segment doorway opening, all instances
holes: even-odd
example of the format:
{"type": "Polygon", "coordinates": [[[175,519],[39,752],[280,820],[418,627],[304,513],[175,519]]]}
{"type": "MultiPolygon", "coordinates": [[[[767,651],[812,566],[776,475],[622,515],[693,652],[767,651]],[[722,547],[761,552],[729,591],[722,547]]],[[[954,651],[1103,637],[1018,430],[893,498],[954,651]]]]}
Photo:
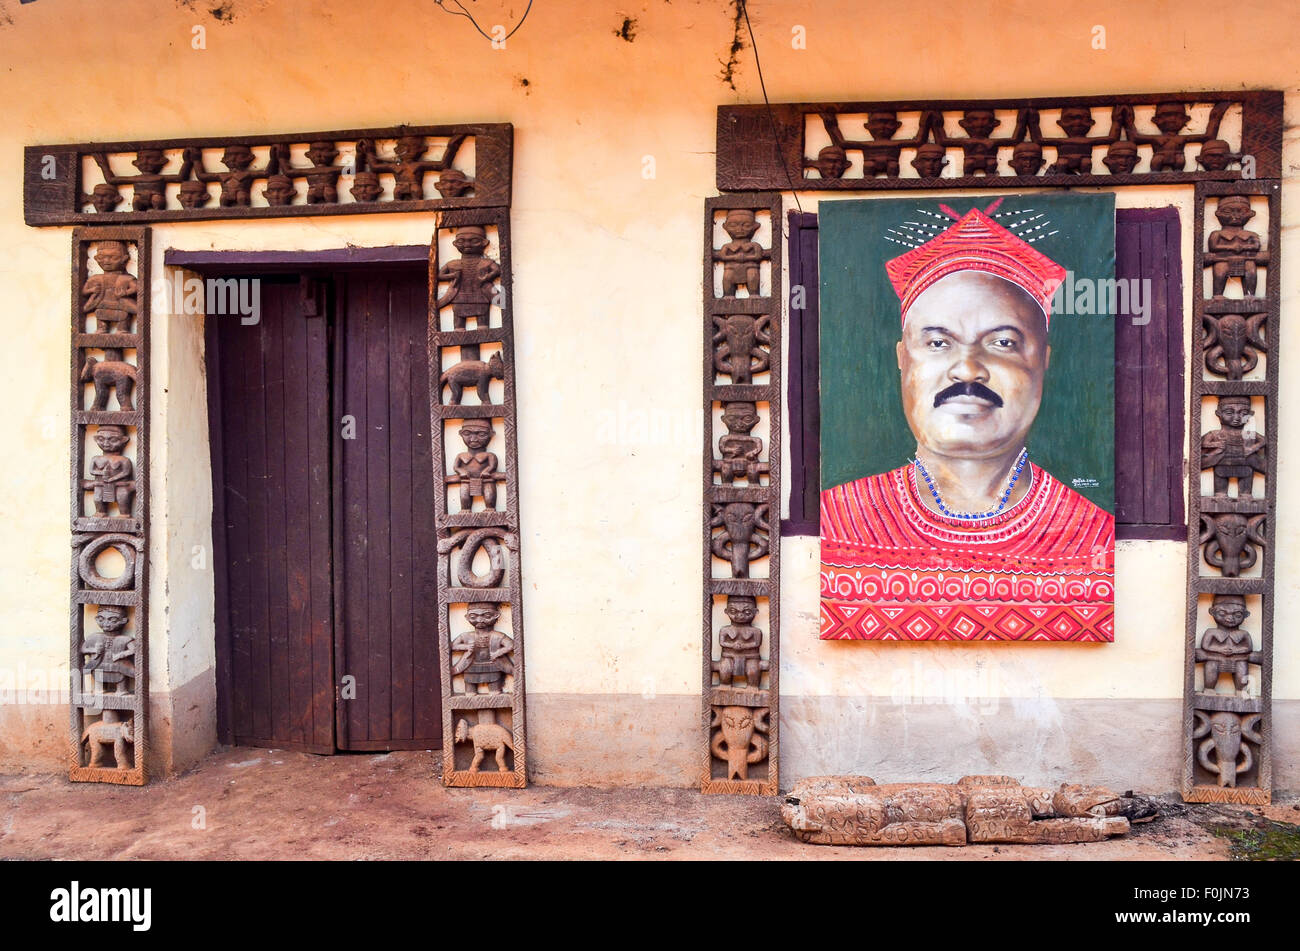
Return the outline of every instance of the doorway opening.
{"type": "Polygon", "coordinates": [[[249,282],[239,292],[257,295],[256,318],[209,313],[205,323],[212,466],[219,738],[225,743],[327,753],[351,750],[438,749],[442,743],[436,576],[435,491],[430,443],[427,268],[421,263],[205,269],[207,274],[249,282]]]}

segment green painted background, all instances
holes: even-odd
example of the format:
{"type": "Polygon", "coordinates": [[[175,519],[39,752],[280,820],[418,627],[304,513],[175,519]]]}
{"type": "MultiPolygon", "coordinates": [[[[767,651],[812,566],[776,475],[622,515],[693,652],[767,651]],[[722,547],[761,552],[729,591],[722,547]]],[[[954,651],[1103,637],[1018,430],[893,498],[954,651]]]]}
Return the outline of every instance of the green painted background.
{"type": "MultiPolygon", "coordinates": [[[[973,207],[988,208],[996,195],[938,199],[888,199],[822,202],[819,207],[821,480],[823,489],[902,466],[915,452],[915,442],[903,414],[895,346],[900,336],[900,305],[884,269],[884,262],[909,250],[886,239],[887,230],[909,220],[936,220],[917,215],[917,208],[937,213],[940,202],[963,214],[973,207]]],[[[1052,313],[1049,335],[1052,356],[1044,382],[1043,401],[1027,442],[1031,460],[1108,512],[1114,512],[1114,316],[1108,312],[1083,315],[1052,313]],[[1074,478],[1097,480],[1097,486],[1074,485],[1074,478]]],[[[1007,195],[997,211],[1033,209],[1029,214],[1044,213],[1057,234],[1036,241],[1032,246],[1074,273],[1074,279],[1115,277],[1114,195],[1007,195]]],[[[995,218],[1004,227],[1020,217],[995,218]]]]}

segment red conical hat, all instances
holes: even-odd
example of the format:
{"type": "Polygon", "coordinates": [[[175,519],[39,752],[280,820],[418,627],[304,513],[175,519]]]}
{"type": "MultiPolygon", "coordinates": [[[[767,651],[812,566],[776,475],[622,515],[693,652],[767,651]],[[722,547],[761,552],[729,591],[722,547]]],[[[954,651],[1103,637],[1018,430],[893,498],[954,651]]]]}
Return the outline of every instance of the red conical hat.
{"type": "Polygon", "coordinates": [[[1050,299],[1067,274],[1064,268],[991,219],[987,213],[973,209],[960,217],[949,207],[940,205],[944,212],[957,219],[953,225],[929,241],[886,263],[886,271],[901,302],[902,318],[904,324],[910,306],[923,291],[948,274],[966,270],[982,271],[1002,278],[1022,288],[1038,302],[1050,323],[1050,299]]]}

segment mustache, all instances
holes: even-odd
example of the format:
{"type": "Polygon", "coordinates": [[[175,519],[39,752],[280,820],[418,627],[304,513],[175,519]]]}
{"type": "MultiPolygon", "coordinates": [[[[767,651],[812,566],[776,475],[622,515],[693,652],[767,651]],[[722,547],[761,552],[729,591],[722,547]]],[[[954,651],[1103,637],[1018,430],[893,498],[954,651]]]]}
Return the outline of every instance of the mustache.
{"type": "Polygon", "coordinates": [[[1003,406],[1003,401],[1001,397],[988,387],[977,381],[970,382],[957,382],[940,391],[934,398],[934,408],[952,398],[966,396],[979,398],[988,401],[995,407],[999,408],[1003,406]]]}

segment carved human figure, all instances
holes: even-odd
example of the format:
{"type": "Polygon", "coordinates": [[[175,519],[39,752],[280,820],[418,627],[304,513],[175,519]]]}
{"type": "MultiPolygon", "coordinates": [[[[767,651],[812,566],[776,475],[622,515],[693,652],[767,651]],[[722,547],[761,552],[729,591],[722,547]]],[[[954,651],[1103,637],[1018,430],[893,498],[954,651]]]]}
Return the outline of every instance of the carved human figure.
{"type": "Polygon", "coordinates": [[[1103,161],[1111,174],[1119,175],[1132,173],[1139,160],[1139,155],[1136,143],[1126,140],[1111,142],[1103,161]]]}
{"type": "Polygon", "coordinates": [[[94,186],[90,195],[82,195],[82,204],[89,203],[94,207],[97,213],[104,214],[113,212],[122,201],[122,197],[116,188],[109,184],[101,183],[94,186]]]}
{"type": "Polygon", "coordinates": [[[1172,171],[1181,173],[1186,167],[1185,146],[1191,143],[1202,143],[1217,139],[1220,125],[1230,103],[1221,101],[1212,108],[1205,133],[1187,134],[1182,131],[1190,121],[1184,102],[1166,101],[1157,104],[1152,121],[1159,131],[1159,134],[1141,134],[1136,131],[1132,108],[1128,106],[1116,107],[1122,113],[1128,137],[1136,143],[1153,145],[1153,152],[1149,167],[1152,172],[1172,171]]]}
{"type": "MultiPolygon", "coordinates": [[[[1023,109],[1018,113],[1015,129],[1009,138],[993,138],[992,133],[1001,122],[992,110],[980,108],[966,109],[957,124],[968,134],[964,137],[954,137],[946,134],[941,113],[936,112],[923,117],[922,125],[931,129],[938,144],[945,147],[958,146],[962,149],[963,159],[962,176],[979,174],[998,175],[998,154],[1000,146],[1020,144],[1027,130],[1031,110],[1023,109]]],[[[1017,174],[1036,174],[1036,168],[1031,172],[1017,174]]]]}
{"type": "Polygon", "coordinates": [[[718,447],[721,458],[716,467],[723,482],[729,484],[738,478],[745,478],[750,485],[759,485],[761,474],[768,471],[768,465],[759,461],[764,447],[762,438],[749,435],[760,420],[755,403],[738,401],[725,403],[721,419],[729,431],[718,439],[718,447]]]}
{"type": "Polygon", "coordinates": [[[513,639],[493,628],[501,616],[498,604],[491,602],[474,602],[467,607],[466,617],[474,630],[458,635],[451,643],[451,652],[463,654],[451,667],[452,674],[463,674],[467,693],[478,693],[480,684],[485,686],[488,693],[503,693],[506,675],[515,673],[510,656],[514,648],[513,639]]]}
{"type": "Polygon", "coordinates": [[[313,165],[306,168],[292,167],[286,154],[279,164],[279,171],[283,175],[295,178],[301,177],[306,178],[308,185],[306,204],[336,203],[338,201],[337,182],[345,167],[334,164],[339,153],[333,141],[318,140],[310,143],[305,155],[313,165]]]}
{"type": "Polygon", "coordinates": [[[876,177],[882,175],[889,177],[898,177],[900,169],[900,157],[902,148],[907,145],[918,145],[919,141],[894,140],[893,137],[901,126],[895,112],[885,111],[869,112],[866,127],[873,141],[860,143],[863,155],[864,177],[876,177]]]}
{"type": "Polygon", "coordinates": [[[1203,143],[1196,162],[1207,171],[1226,171],[1230,165],[1241,161],[1242,156],[1233,152],[1229,143],[1220,139],[1212,139],[1203,143]]]}
{"type": "Polygon", "coordinates": [[[494,434],[491,422],[485,419],[471,419],[465,421],[458,432],[468,451],[457,454],[453,462],[453,469],[460,479],[459,494],[461,511],[470,511],[474,497],[482,497],[487,509],[496,509],[496,475],[499,464],[498,456],[486,449],[494,434]]]}
{"type": "Polygon", "coordinates": [[[296,195],[296,190],[291,178],[282,174],[269,175],[266,181],[266,186],[263,191],[263,195],[269,205],[273,207],[279,207],[291,205],[296,195]]]}
{"type": "Polygon", "coordinates": [[[116,504],[120,516],[127,517],[133,515],[133,502],[135,487],[133,462],[122,453],[130,439],[124,427],[116,425],[100,425],[93,438],[103,453],[93,458],[90,465],[90,479],[85,481],[85,487],[92,489],[92,502],[97,516],[107,516],[109,504],[116,504]]]}
{"type": "Polygon", "coordinates": [[[468,772],[478,772],[486,753],[493,752],[498,772],[507,772],[505,756],[507,750],[514,751],[513,740],[509,730],[494,722],[482,722],[471,725],[466,719],[459,719],[455,734],[455,742],[460,743],[469,742],[473,743],[474,753],[468,772]]]}
{"type": "Polygon", "coordinates": [[[221,161],[228,171],[222,172],[209,172],[204,168],[201,149],[192,146],[185,150],[185,159],[193,164],[195,178],[202,182],[220,182],[220,206],[225,207],[247,207],[251,205],[252,186],[255,180],[278,174],[281,156],[279,147],[272,147],[266,169],[253,169],[255,156],[250,147],[236,144],[228,146],[224,151],[221,161]]]}
{"type": "Polygon", "coordinates": [[[1018,176],[1037,176],[1045,163],[1040,145],[1034,142],[1021,142],[1014,146],[1009,164],[1018,176]]]}
{"type": "Polygon", "coordinates": [[[1213,468],[1214,495],[1221,497],[1228,496],[1229,480],[1236,478],[1238,497],[1252,497],[1254,472],[1266,473],[1266,440],[1257,433],[1246,434],[1244,426],[1253,413],[1250,398],[1243,396],[1221,396],[1218,400],[1215,412],[1221,423],[1220,429],[1205,433],[1201,438],[1202,468],[1213,468]]]}
{"type": "Polygon", "coordinates": [[[743,385],[751,383],[754,373],[766,371],[770,365],[770,346],[771,342],[770,317],[763,315],[732,314],[728,315],[715,315],[713,319],[716,329],[713,339],[714,349],[714,367],[720,373],[730,375],[732,384],[743,385]]]}
{"type": "Polygon", "coordinates": [[[439,269],[438,280],[450,282],[450,287],[434,306],[439,310],[450,304],[453,309],[453,329],[466,329],[468,319],[474,318],[477,327],[486,327],[494,294],[494,285],[502,273],[498,264],[485,256],[489,242],[484,227],[475,225],[459,227],[452,244],[461,254],[460,258],[449,261],[439,269]]]}
{"type": "Polygon", "coordinates": [[[942,170],[948,163],[943,145],[927,143],[918,146],[915,157],[910,163],[921,178],[936,178],[941,176],[942,170]]]}
{"type": "Polygon", "coordinates": [[[768,743],[765,735],[768,731],[768,713],[766,709],[740,706],[713,707],[712,727],[715,731],[710,745],[713,755],[726,763],[726,780],[748,780],[748,766],[762,761],[767,757],[768,743]]]}
{"type": "Polygon", "coordinates": [[[838,179],[843,177],[849,166],[849,162],[845,150],[837,145],[830,145],[820,148],[816,161],[804,161],[804,168],[815,168],[822,179],[838,179]]]}
{"type": "Polygon", "coordinates": [[[357,171],[354,177],[354,182],[350,192],[355,200],[359,202],[372,202],[377,200],[382,193],[382,186],[377,175],[373,172],[357,171]]]}
{"type": "Polygon", "coordinates": [[[84,658],[83,670],[92,674],[99,691],[120,694],[129,693],[137,675],[135,663],[136,642],[135,635],[120,633],[128,622],[127,608],[117,605],[99,605],[95,620],[100,630],[87,634],[80,648],[84,658]]]}
{"type": "Polygon", "coordinates": [[[1248,570],[1257,562],[1257,548],[1266,542],[1261,526],[1266,516],[1259,514],[1250,517],[1237,513],[1202,513],[1202,531],[1200,539],[1206,563],[1220,570],[1223,577],[1239,577],[1242,570],[1248,570]]]}
{"type": "Polygon", "coordinates": [[[762,688],[762,671],[767,670],[769,665],[760,656],[763,633],[753,622],[758,613],[755,597],[731,594],[727,599],[725,612],[732,623],[724,626],[719,631],[720,660],[713,663],[713,669],[717,672],[720,684],[730,686],[738,678],[743,678],[748,688],[756,690],[762,688]]]}
{"type": "Polygon", "coordinates": [[[102,719],[87,726],[81,737],[81,743],[87,745],[89,756],[88,766],[99,768],[105,767],[104,759],[105,747],[112,747],[114,759],[114,768],[124,770],[133,768],[133,757],[127,755],[127,747],[134,745],[133,726],[129,719],[119,721],[119,711],[107,709],[102,712],[102,719]]]}
{"type": "Polygon", "coordinates": [[[1239,628],[1249,615],[1244,596],[1229,594],[1216,594],[1209,610],[1217,625],[1204,630],[1196,658],[1203,663],[1203,691],[1214,694],[1221,673],[1231,673],[1235,688],[1241,692],[1248,687],[1248,666],[1254,652],[1250,633],[1239,628]]]}
{"type": "Polygon", "coordinates": [[[1258,353],[1267,349],[1262,332],[1267,315],[1263,313],[1248,315],[1229,313],[1220,315],[1208,314],[1202,315],[1205,334],[1203,343],[1205,367],[1212,373],[1224,375],[1230,380],[1242,380],[1245,374],[1253,371],[1258,364],[1258,353]]]}
{"type": "Polygon", "coordinates": [[[754,211],[747,209],[732,209],[727,212],[722,225],[723,230],[733,239],[714,252],[714,260],[723,263],[722,285],[724,297],[735,297],[738,289],[743,285],[751,297],[758,296],[761,292],[760,278],[762,261],[770,259],[770,252],[752,239],[759,227],[754,211]]]}
{"type": "Polygon", "coordinates": [[[435,183],[435,188],[444,199],[461,197],[472,191],[475,187],[475,182],[458,169],[448,168],[441,172],[435,183]]]}
{"type": "Polygon", "coordinates": [[[184,209],[191,210],[201,208],[211,200],[211,195],[206,184],[200,181],[190,180],[181,183],[178,196],[180,204],[184,209]]]}
{"type": "Polygon", "coordinates": [[[129,185],[133,188],[132,207],[134,211],[165,210],[167,205],[165,190],[168,183],[181,182],[189,178],[193,160],[188,149],[183,156],[182,167],[178,173],[167,175],[160,174],[167,162],[164,150],[157,148],[147,147],[138,150],[136,159],[132,163],[140,172],[135,176],[122,176],[114,173],[105,153],[96,153],[93,157],[108,184],[112,186],[129,185]]]}
{"type": "Polygon", "coordinates": [[[770,540],[770,526],[767,521],[768,505],[745,502],[733,502],[724,504],[714,503],[711,528],[722,528],[721,532],[714,534],[712,540],[712,551],[717,557],[730,561],[733,578],[748,578],[751,559],[768,555],[770,540]]]}
{"type": "Polygon", "coordinates": [[[440,386],[448,386],[451,391],[450,405],[460,405],[464,389],[468,387],[474,388],[478,395],[481,405],[490,403],[490,384],[493,379],[504,380],[505,370],[501,354],[498,350],[487,362],[476,359],[463,359],[440,375],[440,386]]]}
{"type": "Polygon", "coordinates": [[[1243,294],[1254,297],[1257,284],[1257,261],[1261,253],[1261,240],[1258,234],[1245,228],[1245,224],[1255,215],[1247,196],[1229,195],[1219,199],[1214,213],[1222,228],[1211,231],[1207,238],[1206,262],[1212,266],[1212,292],[1215,297],[1223,296],[1229,276],[1240,278],[1243,294]]]}
{"type": "Polygon", "coordinates": [[[452,137],[439,160],[428,160],[424,158],[429,146],[424,136],[408,135],[399,137],[395,145],[395,158],[382,158],[378,155],[372,142],[368,140],[358,141],[357,148],[359,165],[363,162],[368,171],[389,173],[394,176],[394,200],[424,200],[424,175],[430,171],[442,171],[448,168],[465,136],[459,135],[452,137]]]}
{"type": "Polygon", "coordinates": [[[84,314],[95,319],[95,332],[108,334],[130,332],[132,321],[138,311],[138,280],[125,270],[130,259],[126,242],[111,240],[97,242],[95,258],[103,273],[88,276],[82,288],[84,314]]]}
{"type": "MultiPolygon", "coordinates": [[[[1057,124],[1065,133],[1064,138],[1041,138],[1036,135],[1035,142],[1052,145],[1056,148],[1056,161],[1047,168],[1048,174],[1092,174],[1092,152],[1095,144],[1110,144],[1114,137],[1093,137],[1088,135],[1095,123],[1089,107],[1063,107],[1057,124]]],[[[1039,126],[1034,121],[1032,128],[1036,132],[1039,126]]]]}
{"type": "Polygon", "coordinates": [[[1217,777],[1217,784],[1221,787],[1236,788],[1238,776],[1251,770],[1255,760],[1250,744],[1261,745],[1264,739],[1259,731],[1261,714],[1240,714],[1229,711],[1210,712],[1194,709],[1196,724],[1193,733],[1193,740],[1202,740],[1196,751],[1198,761],[1203,768],[1217,777]]]}

